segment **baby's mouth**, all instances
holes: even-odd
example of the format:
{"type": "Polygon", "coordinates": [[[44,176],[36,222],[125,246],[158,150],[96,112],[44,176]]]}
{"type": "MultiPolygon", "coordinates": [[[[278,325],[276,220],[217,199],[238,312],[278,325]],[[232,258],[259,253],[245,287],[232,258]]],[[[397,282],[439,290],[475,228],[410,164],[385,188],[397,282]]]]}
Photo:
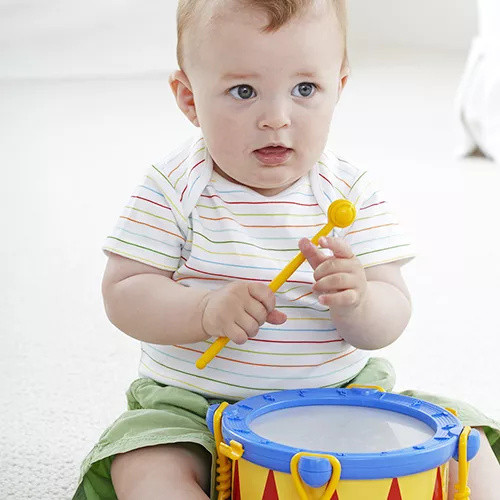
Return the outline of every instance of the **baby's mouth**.
{"type": "Polygon", "coordinates": [[[254,151],[254,153],[260,162],[269,165],[278,165],[288,160],[293,150],[282,146],[268,146],[254,151]]]}

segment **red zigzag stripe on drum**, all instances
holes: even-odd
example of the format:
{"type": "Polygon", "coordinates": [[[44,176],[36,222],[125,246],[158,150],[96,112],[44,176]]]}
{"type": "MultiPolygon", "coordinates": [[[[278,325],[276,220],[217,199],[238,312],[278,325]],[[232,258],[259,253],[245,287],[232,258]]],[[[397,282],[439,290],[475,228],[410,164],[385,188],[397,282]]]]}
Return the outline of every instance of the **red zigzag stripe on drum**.
{"type": "Polygon", "coordinates": [[[262,500],[279,500],[279,498],[273,470],[269,470],[267,479],[262,498],[262,500]]]}
{"type": "Polygon", "coordinates": [[[393,478],[393,479],[387,500],[402,500],[402,498],[397,478],[393,478]]]}
{"type": "MultiPolygon", "coordinates": [[[[279,497],[273,470],[269,470],[262,498],[261,500],[279,500],[279,497]]],[[[238,463],[237,459],[234,463],[233,484],[231,499],[234,500],[241,500],[240,484],[238,463]]],[[[441,472],[440,467],[437,467],[436,480],[432,500],[443,500],[443,492],[441,472]]],[[[397,477],[393,478],[387,500],[403,500],[397,477]]],[[[336,490],[330,500],[340,500],[336,490]]]]}
{"type": "Polygon", "coordinates": [[[237,459],[234,463],[233,485],[231,496],[232,500],[241,500],[240,485],[239,476],[238,461],[237,459]]]}
{"type": "Polygon", "coordinates": [[[437,467],[437,473],[434,492],[433,495],[432,500],[443,500],[443,494],[442,496],[443,491],[442,484],[442,480],[440,471],[440,467],[437,467]]]}

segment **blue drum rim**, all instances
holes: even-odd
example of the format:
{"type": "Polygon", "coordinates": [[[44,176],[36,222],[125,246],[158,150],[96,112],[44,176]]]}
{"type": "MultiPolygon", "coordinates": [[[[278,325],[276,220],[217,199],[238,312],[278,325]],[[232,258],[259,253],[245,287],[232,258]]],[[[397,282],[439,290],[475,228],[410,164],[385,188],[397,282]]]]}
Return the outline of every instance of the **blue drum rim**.
{"type": "Polygon", "coordinates": [[[244,452],[242,458],[265,468],[290,474],[290,461],[295,454],[301,451],[328,453],[337,458],[341,464],[341,478],[358,480],[391,478],[414,474],[433,469],[447,462],[456,452],[459,436],[463,428],[461,422],[451,412],[431,403],[407,396],[363,388],[324,388],[318,389],[288,390],[268,393],[251,397],[231,405],[224,411],[222,421],[222,432],[225,443],[235,440],[243,445],[244,452]],[[292,407],[313,405],[342,405],[375,408],[397,412],[417,419],[424,423],[434,431],[433,437],[418,445],[391,451],[376,453],[340,453],[300,449],[280,444],[263,438],[250,430],[249,424],[256,418],[269,412],[292,407]]]}

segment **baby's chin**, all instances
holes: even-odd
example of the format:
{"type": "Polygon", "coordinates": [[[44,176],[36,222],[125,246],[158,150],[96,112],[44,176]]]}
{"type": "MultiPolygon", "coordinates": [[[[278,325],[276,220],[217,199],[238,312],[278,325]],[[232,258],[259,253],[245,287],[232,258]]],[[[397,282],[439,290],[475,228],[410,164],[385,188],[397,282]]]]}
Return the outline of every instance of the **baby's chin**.
{"type": "Polygon", "coordinates": [[[288,188],[289,186],[270,188],[262,188],[247,186],[248,187],[249,187],[256,192],[264,196],[274,196],[282,192],[288,188]]]}
{"type": "Polygon", "coordinates": [[[236,181],[237,183],[242,184],[251,189],[262,195],[267,196],[273,196],[280,193],[288,188],[292,185],[299,179],[293,178],[282,182],[270,183],[266,184],[260,183],[243,183],[236,181]]]}
{"type": "MultiPolygon", "coordinates": [[[[258,179],[254,180],[248,179],[239,179],[233,177],[222,169],[214,162],[213,167],[216,172],[224,178],[236,184],[244,186],[253,190],[256,192],[265,196],[273,196],[285,190],[297,181],[301,176],[295,176],[291,178],[268,180],[270,179],[259,181],[258,179]]],[[[264,169],[282,169],[284,166],[279,166],[273,167],[265,166],[264,169]]]]}

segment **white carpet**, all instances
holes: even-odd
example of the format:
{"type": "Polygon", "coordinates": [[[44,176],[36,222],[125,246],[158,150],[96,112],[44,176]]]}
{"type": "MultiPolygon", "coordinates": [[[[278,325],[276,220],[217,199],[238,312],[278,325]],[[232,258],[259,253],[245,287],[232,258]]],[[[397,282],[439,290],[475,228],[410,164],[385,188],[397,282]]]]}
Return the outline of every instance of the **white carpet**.
{"type": "MultiPolygon", "coordinates": [[[[105,260],[99,248],[145,166],[163,156],[180,139],[195,131],[174,105],[165,75],[149,79],[66,81],[0,81],[0,147],[2,218],[0,329],[1,334],[0,381],[4,401],[0,408],[0,499],[69,499],[77,481],[79,464],[105,427],[125,408],[124,392],[136,373],[138,343],[115,330],[106,319],[100,299],[100,282],[105,260]]],[[[390,358],[398,374],[397,389],[414,388],[465,398],[499,419],[500,413],[498,393],[499,293],[500,272],[497,193],[500,179],[500,167],[478,157],[461,161],[453,157],[453,99],[466,54],[374,51],[369,55],[353,55],[353,75],[336,114],[331,142],[345,159],[376,171],[419,247],[419,256],[405,271],[414,301],[414,316],[404,336],[381,354],[390,358]]]]}

